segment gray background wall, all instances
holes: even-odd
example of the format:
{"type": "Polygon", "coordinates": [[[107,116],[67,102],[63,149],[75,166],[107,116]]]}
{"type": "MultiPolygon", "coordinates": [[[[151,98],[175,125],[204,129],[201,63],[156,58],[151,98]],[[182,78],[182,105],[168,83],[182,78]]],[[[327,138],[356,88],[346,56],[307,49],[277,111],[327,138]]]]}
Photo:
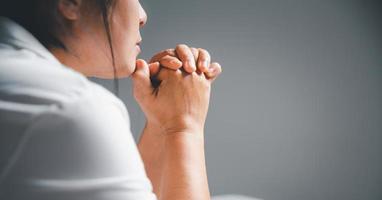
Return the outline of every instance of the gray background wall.
{"type": "MultiPolygon", "coordinates": [[[[222,76],[214,83],[211,104],[206,127],[206,151],[210,187],[213,194],[240,193],[270,200],[382,200],[382,13],[381,1],[355,0],[262,0],[141,0],[149,16],[148,24],[143,30],[143,52],[140,57],[147,59],[160,50],[173,47],[180,42],[209,50],[214,60],[220,62],[224,69],[222,76]]],[[[144,124],[144,117],[131,95],[130,79],[121,80],[121,97],[130,111],[133,132],[137,138],[144,124]]],[[[95,80],[111,89],[112,81],[95,80]]]]}

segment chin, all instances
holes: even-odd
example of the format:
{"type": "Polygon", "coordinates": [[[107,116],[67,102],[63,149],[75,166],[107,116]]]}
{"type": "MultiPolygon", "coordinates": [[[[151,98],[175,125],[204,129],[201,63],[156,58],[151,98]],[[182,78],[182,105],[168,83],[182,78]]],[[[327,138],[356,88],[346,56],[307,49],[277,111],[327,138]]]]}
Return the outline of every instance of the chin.
{"type": "Polygon", "coordinates": [[[137,51],[137,49],[135,45],[133,46],[135,47],[130,47],[126,49],[123,51],[118,52],[116,55],[116,64],[117,74],[118,78],[124,78],[129,76],[134,73],[136,66],[136,60],[140,52],[141,51],[137,51]]]}
{"type": "Polygon", "coordinates": [[[124,64],[120,65],[117,66],[117,78],[124,78],[128,77],[132,74],[134,73],[136,67],[135,60],[128,62],[124,64]]]}

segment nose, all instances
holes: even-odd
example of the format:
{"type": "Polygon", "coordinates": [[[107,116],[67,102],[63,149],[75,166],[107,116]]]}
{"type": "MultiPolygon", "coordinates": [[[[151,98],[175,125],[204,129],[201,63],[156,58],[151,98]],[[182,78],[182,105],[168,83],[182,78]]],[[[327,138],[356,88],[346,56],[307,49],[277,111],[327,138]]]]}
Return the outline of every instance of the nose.
{"type": "Polygon", "coordinates": [[[139,16],[139,26],[142,27],[147,23],[147,15],[145,11],[141,5],[140,3],[139,16]]]}

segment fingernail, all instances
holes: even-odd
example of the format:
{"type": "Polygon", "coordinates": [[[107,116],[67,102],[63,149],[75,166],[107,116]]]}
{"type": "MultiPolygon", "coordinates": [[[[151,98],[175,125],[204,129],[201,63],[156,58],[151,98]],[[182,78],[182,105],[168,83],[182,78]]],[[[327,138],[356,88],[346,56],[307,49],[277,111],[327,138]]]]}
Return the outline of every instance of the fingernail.
{"type": "Polygon", "coordinates": [[[194,70],[196,70],[195,62],[189,61],[188,63],[190,67],[194,70]]]}
{"type": "Polygon", "coordinates": [[[203,62],[203,63],[206,68],[210,67],[209,66],[209,63],[206,61],[203,62]]]}
{"type": "Polygon", "coordinates": [[[197,63],[199,70],[203,65],[202,61],[198,61],[198,65],[197,63]]]}
{"type": "Polygon", "coordinates": [[[178,61],[176,60],[171,60],[170,63],[173,64],[178,64],[178,61]]]}

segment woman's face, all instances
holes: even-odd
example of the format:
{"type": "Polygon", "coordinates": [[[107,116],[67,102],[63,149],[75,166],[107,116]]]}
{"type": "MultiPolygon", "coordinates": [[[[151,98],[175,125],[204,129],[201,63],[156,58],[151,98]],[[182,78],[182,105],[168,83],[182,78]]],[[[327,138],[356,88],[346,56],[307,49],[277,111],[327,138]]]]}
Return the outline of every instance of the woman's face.
{"type": "Polygon", "coordinates": [[[135,62],[139,53],[140,53],[140,48],[139,44],[142,40],[140,32],[140,28],[144,26],[147,20],[147,16],[144,10],[138,0],[116,0],[115,6],[113,9],[110,23],[111,27],[112,42],[115,55],[115,64],[117,68],[118,72],[118,76],[123,77],[127,76],[134,72],[135,68],[135,62]]]}
{"type": "Polygon", "coordinates": [[[102,18],[102,14],[94,8],[94,0],[75,0],[73,1],[65,0],[61,2],[67,2],[59,5],[61,12],[66,19],[71,22],[72,33],[61,38],[69,50],[69,54],[65,51],[58,49],[52,49],[53,54],[63,63],[71,67],[87,76],[110,79],[116,76],[120,78],[129,76],[135,71],[135,63],[140,50],[139,44],[142,40],[140,32],[140,28],[145,25],[147,18],[146,14],[138,0],[115,0],[110,10],[109,22],[116,73],[114,73],[113,62],[110,45],[102,18]]]}

